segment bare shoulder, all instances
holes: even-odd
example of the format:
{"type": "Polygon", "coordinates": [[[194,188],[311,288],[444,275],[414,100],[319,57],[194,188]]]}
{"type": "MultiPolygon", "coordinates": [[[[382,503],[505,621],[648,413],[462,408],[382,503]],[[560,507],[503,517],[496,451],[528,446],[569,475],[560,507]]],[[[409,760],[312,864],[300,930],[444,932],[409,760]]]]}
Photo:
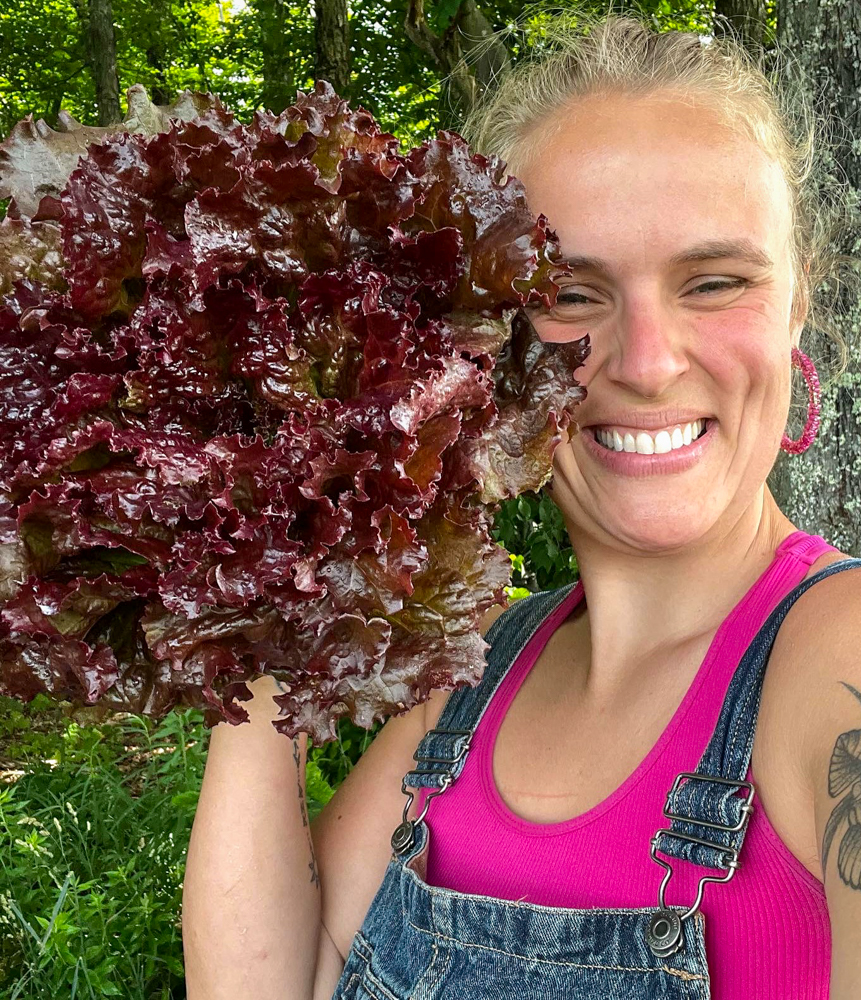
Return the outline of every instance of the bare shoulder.
{"type": "MultiPolygon", "coordinates": [[[[810,684],[825,681],[840,661],[840,651],[853,641],[860,657],[861,650],[861,565],[837,572],[817,581],[796,600],[780,627],[775,640],[766,677],[779,674],[781,678],[780,686],[788,696],[795,687],[801,692],[803,699],[810,699],[810,684]]],[[[805,579],[812,577],[830,565],[853,557],[841,552],[831,552],[816,561],[805,579]]]]}
{"type": "MultiPolygon", "coordinates": [[[[856,565],[819,580],[796,601],[786,619],[784,645],[793,647],[793,652],[807,659],[811,656],[827,665],[829,650],[843,648],[853,637],[856,644],[861,636],[861,565],[856,565]]],[[[817,561],[808,574],[808,578],[831,564],[853,558],[848,553],[835,552],[817,561]]],[[[861,648],[855,645],[856,652],[861,653],[861,648]]],[[[783,626],[777,640],[784,631],[783,626]]]]}
{"type": "Polygon", "coordinates": [[[813,803],[813,835],[815,839],[818,873],[824,884],[832,932],[832,984],[857,984],[861,975],[861,773],[861,564],[831,575],[817,582],[797,602],[798,613],[784,642],[784,651],[792,667],[793,697],[798,707],[796,736],[813,803]]]}
{"type": "MultiPolygon", "coordinates": [[[[861,564],[820,579],[800,596],[786,617],[775,639],[765,683],[774,694],[768,700],[779,706],[779,715],[792,734],[792,742],[812,785],[820,780],[824,751],[832,746],[846,684],[861,686],[861,564]]],[[[844,553],[832,553],[817,562],[808,577],[829,565],[853,557],[844,553]]],[[[768,690],[764,689],[763,701],[768,697],[768,690]]]]}
{"type": "MultiPolygon", "coordinates": [[[[425,703],[425,727],[426,731],[435,727],[442,713],[451,691],[443,689],[436,689],[431,691],[429,696],[425,703]]],[[[494,605],[485,612],[480,623],[480,631],[483,637],[492,625],[501,614],[512,605],[494,605]]]]}

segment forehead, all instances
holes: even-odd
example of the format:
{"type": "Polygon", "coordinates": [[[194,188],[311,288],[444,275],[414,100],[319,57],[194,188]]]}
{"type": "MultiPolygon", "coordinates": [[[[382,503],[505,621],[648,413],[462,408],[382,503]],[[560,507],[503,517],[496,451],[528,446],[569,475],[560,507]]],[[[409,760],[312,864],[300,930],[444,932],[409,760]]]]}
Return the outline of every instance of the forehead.
{"type": "Polygon", "coordinates": [[[536,131],[537,149],[531,161],[515,173],[524,184],[531,211],[544,214],[558,234],[563,251],[589,253],[625,264],[672,254],[681,247],[709,239],[749,239],[778,260],[788,253],[791,224],[789,193],[780,166],[739,129],[728,128],[718,111],[708,105],[665,94],[645,97],[597,96],[579,100],[536,131]]]}

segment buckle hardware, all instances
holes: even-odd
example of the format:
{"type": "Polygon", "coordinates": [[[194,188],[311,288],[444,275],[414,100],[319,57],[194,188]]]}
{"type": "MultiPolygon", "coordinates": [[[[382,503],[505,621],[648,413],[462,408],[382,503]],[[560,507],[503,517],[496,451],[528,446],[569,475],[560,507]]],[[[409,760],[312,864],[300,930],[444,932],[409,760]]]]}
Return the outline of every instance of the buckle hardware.
{"type": "MultiPolygon", "coordinates": [[[[466,753],[470,746],[471,740],[467,739],[457,756],[453,758],[447,757],[427,757],[419,754],[418,747],[412,756],[419,763],[435,763],[456,764],[466,753]]],[[[471,737],[472,730],[459,730],[440,728],[427,730],[424,738],[433,734],[445,734],[471,737]]],[[[407,773],[426,774],[439,774],[440,770],[424,770],[414,769],[407,773]]]]}
{"type": "MultiPolygon", "coordinates": [[[[428,811],[430,800],[444,791],[452,784],[454,779],[449,771],[438,769],[422,769],[420,767],[407,772],[402,781],[402,793],[409,797],[404,807],[402,821],[395,830],[391,839],[391,845],[396,854],[400,855],[411,849],[415,842],[415,828],[418,823],[422,822],[428,811]],[[424,775],[431,774],[442,775],[441,786],[428,792],[422,811],[414,820],[408,820],[407,815],[410,807],[415,798],[415,792],[406,786],[406,777],[411,774],[424,775]]],[[[426,736],[439,733],[468,737],[455,758],[445,757],[427,757],[420,755],[418,748],[412,756],[420,765],[424,763],[455,764],[462,759],[470,747],[472,731],[438,728],[427,731],[426,736]]]]}
{"type": "MultiPolygon", "coordinates": [[[[731,833],[738,832],[746,827],[753,809],[754,788],[753,783],[685,772],[678,775],[668,796],[663,812],[666,818],[731,833]],[[741,808],[741,819],[733,825],[705,821],[674,813],[669,808],[672,797],[684,778],[695,780],[701,780],[734,786],[748,790],[741,808]]],[[[740,864],[738,849],[715,843],[689,834],[661,828],[651,840],[651,858],[666,869],[658,892],[660,911],[652,920],[657,921],[660,915],[662,921],[657,926],[662,930],[670,912],[665,900],[666,889],[673,872],[671,865],[657,855],[658,846],[662,835],[675,837],[717,851],[724,861],[718,866],[727,869],[723,877],[705,875],[699,880],[695,902],[678,917],[679,925],[674,925],[668,938],[657,937],[651,932],[647,934],[647,944],[658,957],[667,956],[667,946],[677,949],[681,946],[681,923],[693,916],[701,907],[705,884],[710,882],[725,883],[732,878],[740,864]]]]}
{"type": "MultiPolygon", "coordinates": [[[[754,786],[749,782],[732,780],[718,777],[706,776],[689,772],[684,772],[677,775],[673,786],[668,795],[663,811],[664,816],[669,819],[692,823],[726,832],[735,832],[741,830],[746,824],[753,808],[754,786]],[[734,825],[721,824],[692,818],[674,813],[669,810],[671,800],[684,778],[714,782],[748,789],[749,794],[742,805],[742,818],[734,825]]],[[[707,846],[719,846],[703,841],[696,841],[707,846]]]]}

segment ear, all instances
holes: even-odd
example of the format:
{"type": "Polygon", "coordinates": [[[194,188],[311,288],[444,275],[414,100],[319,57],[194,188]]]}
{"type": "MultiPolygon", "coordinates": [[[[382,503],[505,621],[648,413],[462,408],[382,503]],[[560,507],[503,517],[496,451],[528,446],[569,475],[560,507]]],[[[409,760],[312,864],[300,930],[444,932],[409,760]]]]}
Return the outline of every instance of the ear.
{"type": "Polygon", "coordinates": [[[803,321],[792,326],[791,331],[791,343],[794,348],[800,348],[800,339],[803,328],[803,321]]]}
{"type": "Polygon", "coordinates": [[[800,339],[807,313],[807,309],[805,308],[802,315],[798,315],[798,310],[793,310],[794,315],[790,327],[791,345],[796,348],[800,348],[800,339]]]}
{"type": "Polygon", "coordinates": [[[791,344],[796,348],[800,347],[800,338],[809,310],[809,287],[806,280],[810,270],[810,261],[804,265],[805,281],[801,288],[796,281],[794,290],[790,322],[791,344]]]}

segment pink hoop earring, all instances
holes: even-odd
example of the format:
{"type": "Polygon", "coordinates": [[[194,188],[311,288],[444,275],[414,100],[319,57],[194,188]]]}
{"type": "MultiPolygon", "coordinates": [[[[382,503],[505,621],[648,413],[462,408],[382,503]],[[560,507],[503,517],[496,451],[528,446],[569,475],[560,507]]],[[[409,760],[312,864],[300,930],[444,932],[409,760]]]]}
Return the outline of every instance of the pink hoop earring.
{"type": "Polygon", "coordinates": [[[818,373],[813,363],[809,357],[797,348],[793,346],[791,359],[792,367],[801,369],[808,387],[808,416],[802,435],[798,440],[794,441],[784,432],[781,444],[781,449],[790,454],[799,454],[805,451],[815,438],[820,423],[821,401],[821,393],[818,373]]]}

